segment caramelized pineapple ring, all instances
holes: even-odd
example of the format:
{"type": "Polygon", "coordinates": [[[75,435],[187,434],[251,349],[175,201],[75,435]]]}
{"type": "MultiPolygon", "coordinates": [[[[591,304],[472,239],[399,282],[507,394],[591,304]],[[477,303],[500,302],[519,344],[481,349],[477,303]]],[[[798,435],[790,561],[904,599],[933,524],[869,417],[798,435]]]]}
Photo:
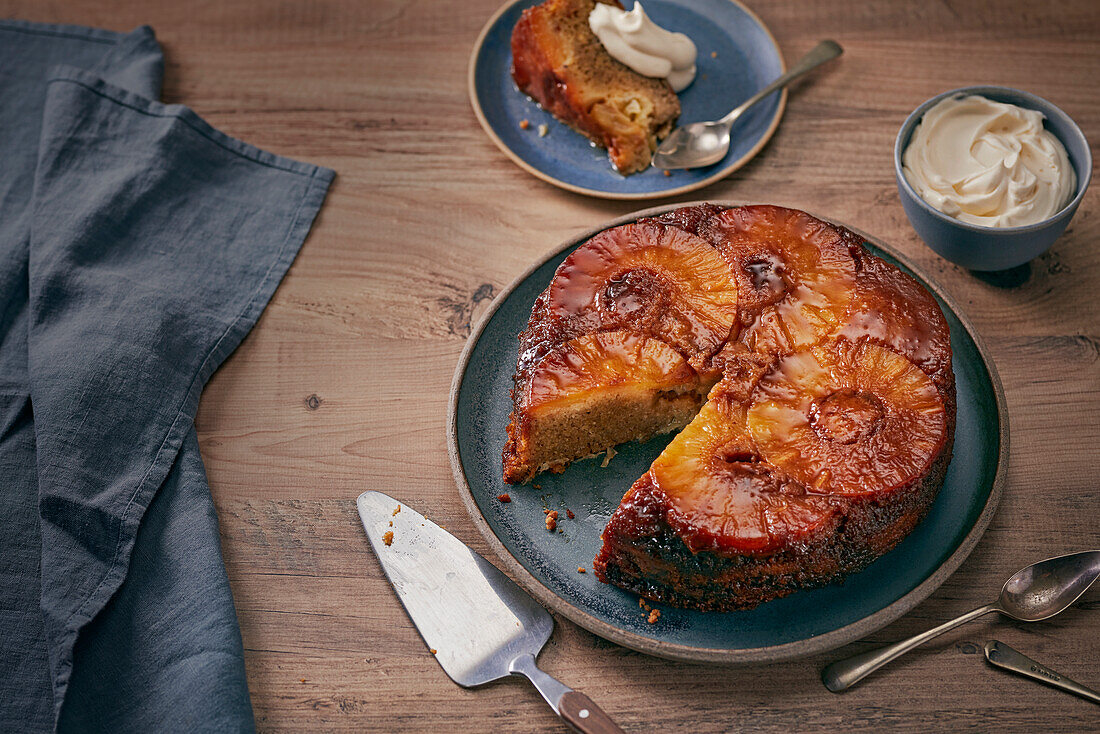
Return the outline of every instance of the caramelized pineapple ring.
{"type": "Polygon", "coordinates": [[[729,338],[737,319],[737,289],[725,260],[703,240],[681,230],[652,223],[625,225],[601,232],[571,254],[560,266],[547,296],[549,309],[556,317],[574,322],[580,319],[583,330],[626,329],[658,337],[680,351],[695,369],[703,368],[729,338]]]}
{"type": "Polygon", "coordinates": [[[950,331],[944,316],[932,294],[911,277],[892,265],[864,254],[860,256],[862,262],[845,319],[845,326],[838,334],[853,342],[868,339],[902,354],[931,376],[945,395],[948,385],[954,382],[951,363],[950,331]]]}
{"type": "Polygon", "coordinates": [[[843,339],[836,343],[788,355],[760,380],[750,400],[746,421],[761,455],[816,492],[851,496],[893,491],[923,476],[942,448],[947,434],[944,404],[932,380],[906,358],[890,350],[866,342],[855,345],[843,339]]]}
{"type": "Polygon", "coordinates": [[[707,550],[740,553],[767,553],[778,549],[823,527],[838,511],[826,497],[810,495],[775,466],[763,461],[754,449],[745,427],[744,409],[734,403],[712,399],[689,426],[672,441],[651,468],[651,479],[668,497],[668,521],[693,552],[707,550]]]}
{"type": "Polygon", "coordinates": [[[544,408],[579,399],[585,394],[594,391],[608,392],[618,389],[638,391],[670,390],[696,386],[697,375],[676,350],[659,340],[624,331],[594,333],[575,338],[544,359],[533,372],[527,386],[526,405],[533,416],[544,408]]]}
{"type": "Polygon", "coordinates": [[[771,206],[748,206],[723,210],[700,224],[700,234],[722,253],[732,267],[740,296],[742,330],[740,339],[749,349],[783,354],[817,344],[831,334],[840,326],[851,295],[855,278],[855,262],[849,250],[851,236],[840,229],[800,211],[771,206]]]}

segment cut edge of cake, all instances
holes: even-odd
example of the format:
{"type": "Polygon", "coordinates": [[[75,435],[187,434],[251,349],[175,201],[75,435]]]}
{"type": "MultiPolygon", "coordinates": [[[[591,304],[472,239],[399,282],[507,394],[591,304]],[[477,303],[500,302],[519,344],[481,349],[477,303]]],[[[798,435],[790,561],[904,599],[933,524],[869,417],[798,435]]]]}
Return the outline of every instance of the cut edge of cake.
{"type": "Polygon", "coordinates": [[[641,441],[685,427],[696,416],[719,375],[697,373],[677,351],[659,339],[615,331],[591,333],[565,343],[562,348],[543,357],[515,386],[513,396],[516,406],[507,430],[508,438],[503,454],[505,482],[524,483],[543,471],[561,471],[574,461],[589,458],[631,441],[641,441]]]}

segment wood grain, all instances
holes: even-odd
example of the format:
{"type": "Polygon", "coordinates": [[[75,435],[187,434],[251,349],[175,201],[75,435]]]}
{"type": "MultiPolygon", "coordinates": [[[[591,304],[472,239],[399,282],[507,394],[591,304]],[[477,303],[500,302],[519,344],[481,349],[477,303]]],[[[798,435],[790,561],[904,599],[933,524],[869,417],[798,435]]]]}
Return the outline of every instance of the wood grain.
{"type": "MultiPolygon", "coordinates": [[[[407,620],[371,555],[354,512],[354,497],[365,488],[386,491],[424,511],[482,553],[488,551],[462,509],[448,467],[444,435],[447,389],[470,325],[498,289],[566,236],[640,207],[564,193],[525,174],[496,149],[479,127],[466,99],[466,62],[473,41],[498,0],[354,0],[282,1],[0,0],[0,16],[124,29],[151,23],[167,51],[165,99],[189,105],[217,127],[266,149],[337,169],[338,177],[308,242],[254,332],[209,383],[197,420],[242,629],[256,722],[262,731],[563,731],[565,727],[524,681],[507,681],[474,690],[459,689],[442,673],[407,620]]],[[[1030,266],[1001,275],[977,277],[941,260],[919,242],[899,206],[892,167],[893,138],[909,110],[939,91],[972,83],[1007,84],[1037,93],[1065,109],[1093,141],[1100,140],[1100,5],[1095,0],[891,2],[883,0],[749,0],[792,60],[827,36],[846,47],[841,61],[794,89],[778,133],[754,161],[724,181],[686,198],[738,199],[792,205],[845,221],[901,248],[960,301],[995,355],[1007,396],[1012,427],[1011,467],[1003,504],[976,552],[944,586],[914,612],[842,654],[911,634],[991,600],[1007,575],[1033,560],[1100,544],[1100,204],[1090,191],[1066,235],[1030,266]]],[[[826,692],[816,676],[832,655],[768,667],[732,668],[672,663],[618,648],[561,619],[539,665],[590,696],[627,731],[975,731],[1096,730],[1098,717],[1092,704],[988,667],[980,646],[993,635],[1085,685],[1100,686],[1100,591],[1056,620],[1028,626],[992,618],[973,623],[906,657],[841,697],[826,692]]]]}

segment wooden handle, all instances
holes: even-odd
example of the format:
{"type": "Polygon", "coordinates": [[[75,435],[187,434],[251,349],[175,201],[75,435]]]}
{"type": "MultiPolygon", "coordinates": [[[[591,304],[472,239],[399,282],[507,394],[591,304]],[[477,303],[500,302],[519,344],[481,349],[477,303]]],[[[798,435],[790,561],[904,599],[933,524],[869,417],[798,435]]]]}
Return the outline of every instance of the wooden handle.
{"type": "Polygon", "coordinates": [[[563,695],[559,701],[558,707],[560,716],[575,729],[582,734],[624,734],[623,730],[587,696],[577,691],[569,691],[563,695]]]}

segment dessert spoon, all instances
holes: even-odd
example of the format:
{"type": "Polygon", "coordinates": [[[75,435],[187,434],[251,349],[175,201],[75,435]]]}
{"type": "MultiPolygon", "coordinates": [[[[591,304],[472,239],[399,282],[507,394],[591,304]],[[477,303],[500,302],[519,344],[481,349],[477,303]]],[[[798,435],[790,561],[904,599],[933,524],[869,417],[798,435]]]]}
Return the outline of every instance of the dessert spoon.
{"type": "Polygon", "coordinates": [[[838,693],[845,690],[894,659],[925,642],[964,623],[993,612],[998,612],[1019,621],[1032,622],[1051,618],[1072,605],[1100,576],[1100,550],[1092,550],[1052,558],[1027,566],[1014,574],[1005,582],[997,602],[979,608],[925,632],[877,650],[868,651],[828,665],[822,670],[822,681],[829,690],[838,693]]]}
{"type": "Polygon", "coordinates": [[[653,157],[653,166],[663,169],[687,169],[711,165],[720,161],[726,156],[730,143],[730,128],[746,111],[770,95],[824,63],[842,54],[842,49],[835,41],[825,40],[818,44],[788,71],[719,120],[707,122],[695,122],[676,128],[659,146],[653,157]]]}

